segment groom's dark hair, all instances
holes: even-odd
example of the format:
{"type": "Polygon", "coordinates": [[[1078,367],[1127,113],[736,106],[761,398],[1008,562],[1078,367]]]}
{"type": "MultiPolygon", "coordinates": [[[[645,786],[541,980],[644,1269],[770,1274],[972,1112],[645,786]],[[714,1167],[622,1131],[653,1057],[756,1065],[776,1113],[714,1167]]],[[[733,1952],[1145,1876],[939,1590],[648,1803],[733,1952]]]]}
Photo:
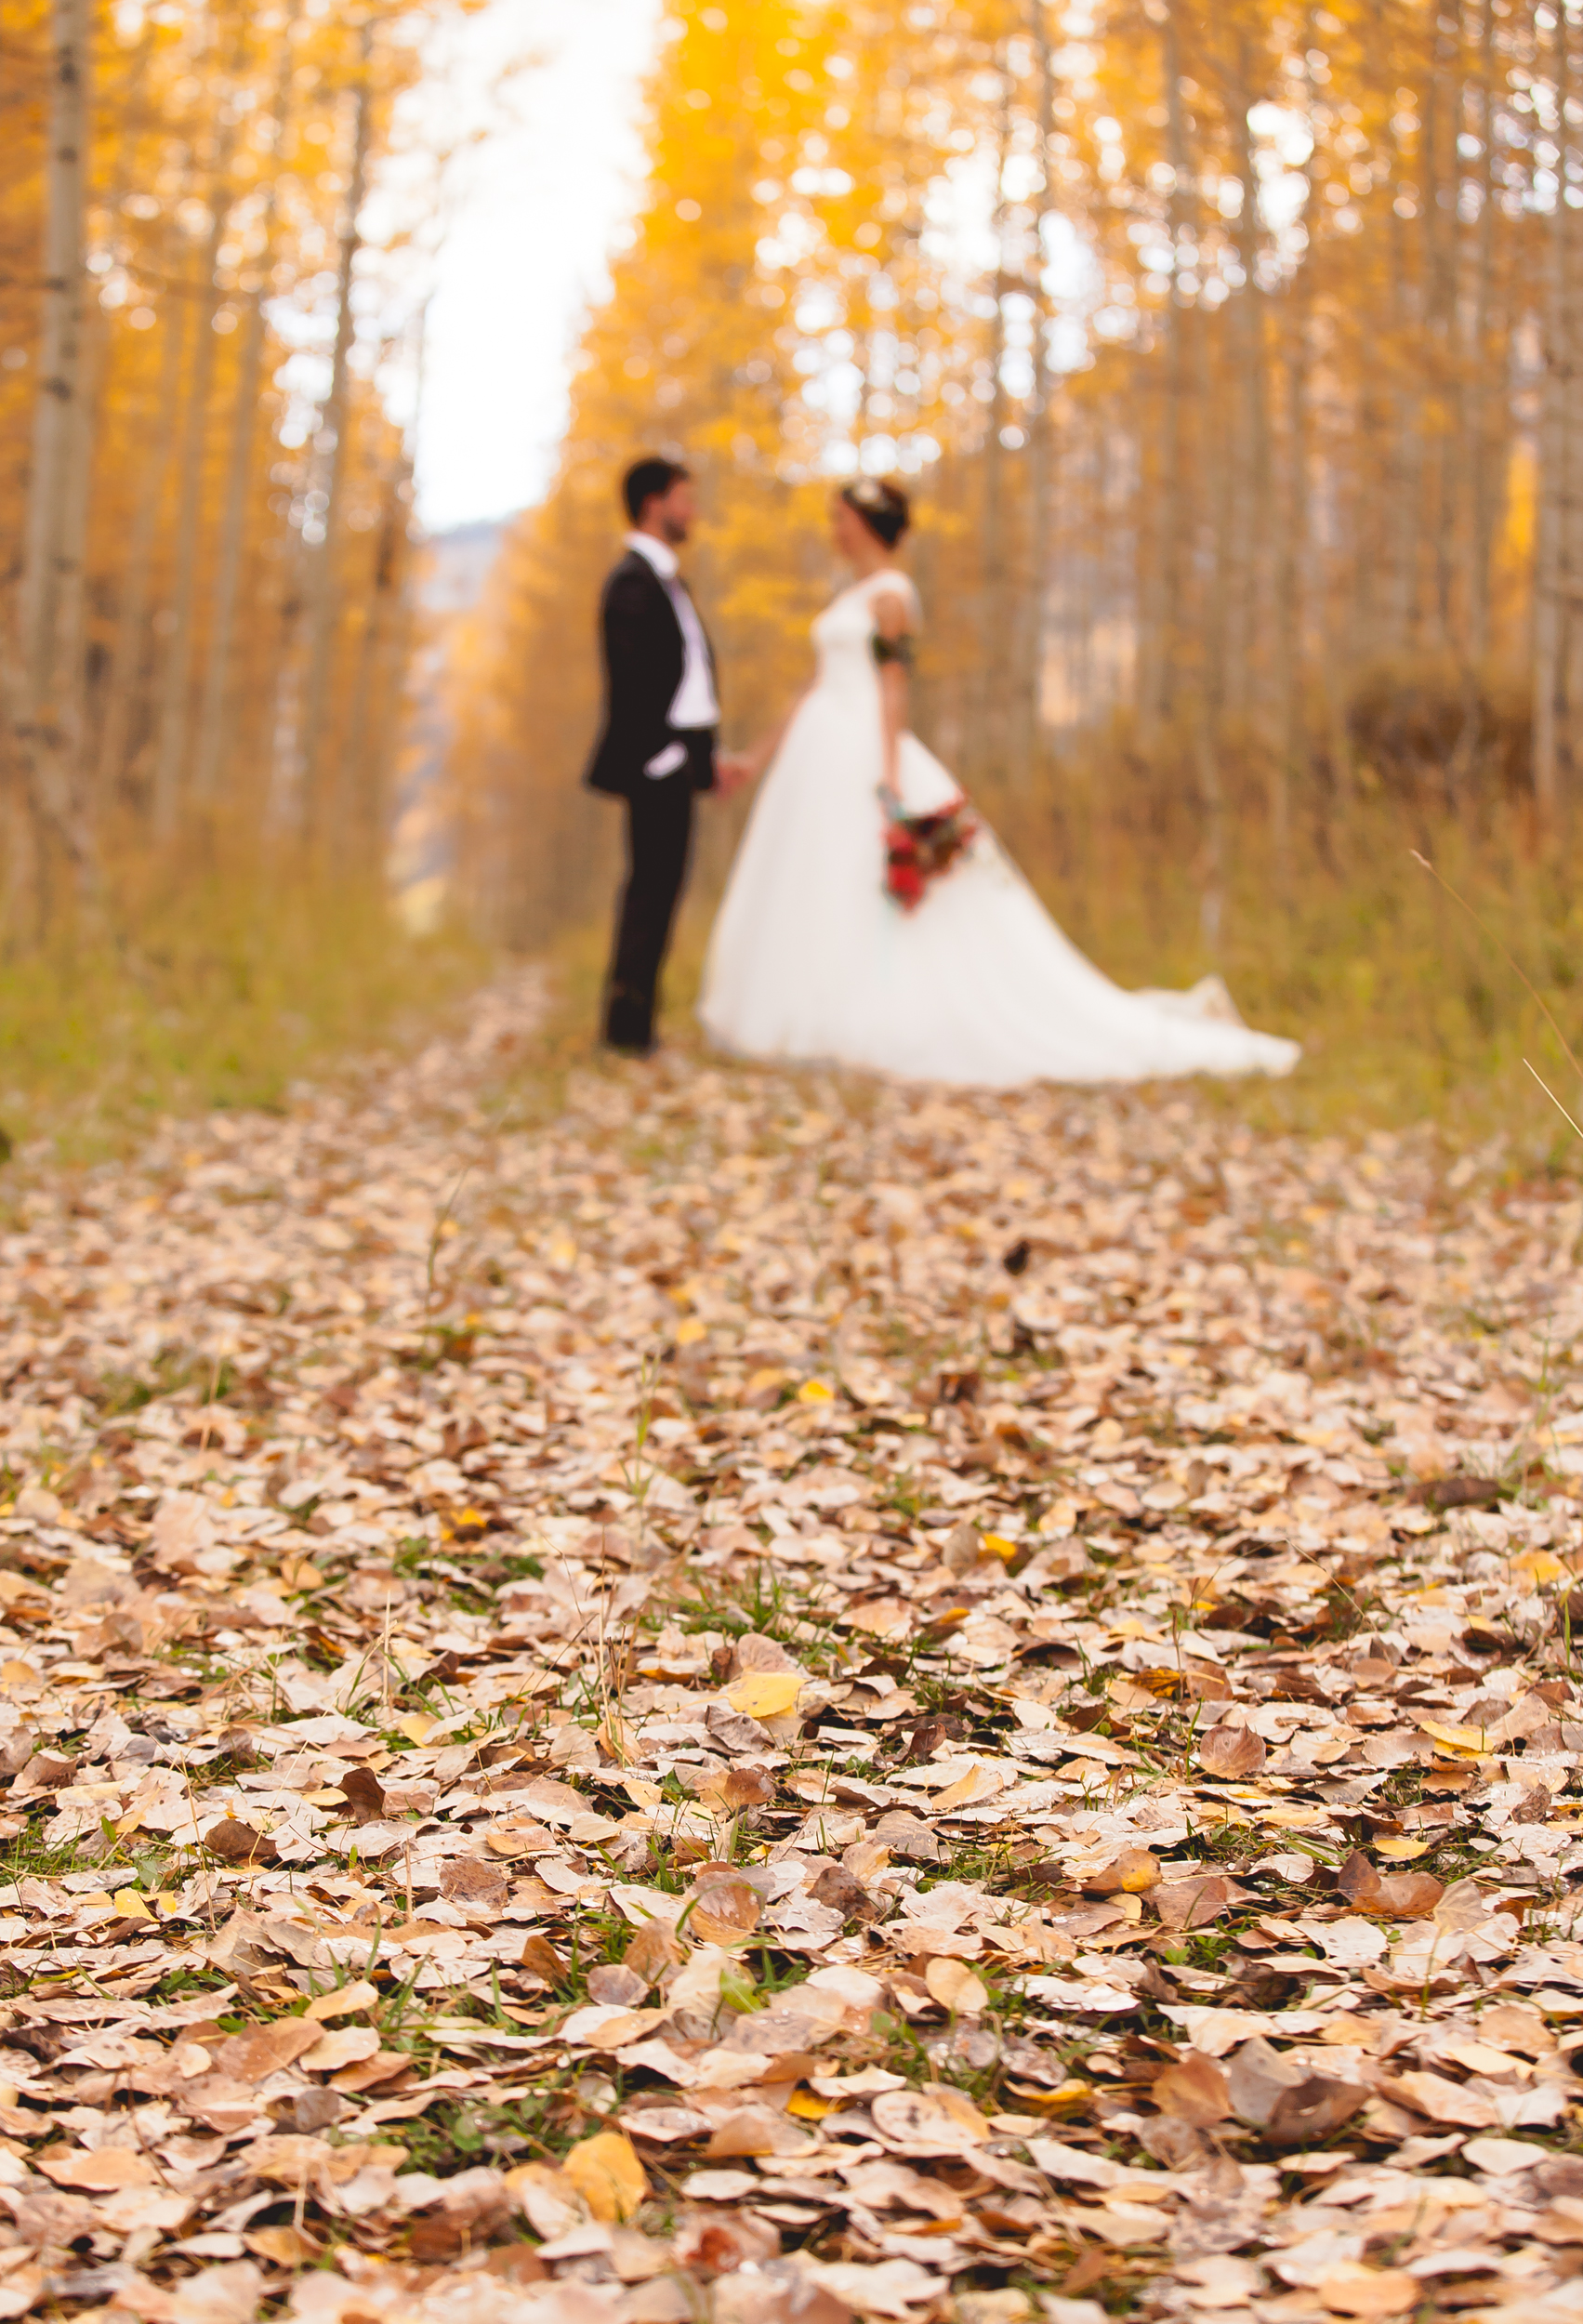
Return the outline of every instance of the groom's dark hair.
{"type": "Polygon", "coordinates": [[[640,459],[627,471],[622,483],[622,496],[629,519],[634,525],[640,523],[644,508],[651,499],[665,496],[677,482],[690,479],[691,472],[683,464],[655,455],[640,459]]]}

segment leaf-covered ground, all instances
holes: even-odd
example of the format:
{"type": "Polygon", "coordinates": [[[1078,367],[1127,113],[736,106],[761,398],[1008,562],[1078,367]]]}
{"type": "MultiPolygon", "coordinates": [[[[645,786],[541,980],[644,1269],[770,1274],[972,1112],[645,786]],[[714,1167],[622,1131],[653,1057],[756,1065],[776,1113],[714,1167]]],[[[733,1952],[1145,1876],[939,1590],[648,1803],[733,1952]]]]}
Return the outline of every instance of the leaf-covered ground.
{"type": "Polygon", "coordinates": [[[0,2312],[226,2324],[278,2313],[313,2324],[841,2324],[843,2318],[1102,2324],[1104,2311],[1233,2324],[1470,2314],[1570,2324],[1583,2317],[1583,1944],[1572,1936],[1583,1723],[1572,1671],[1583,1407],[1573,1190],[1510,1182],[1497,1152],[1448,1164],[1427,1141],[1263,1142],[1180,1092],[952,1096],[668,1063],[575,1079],[552,1115],[529,1106],[537,987],[528,978],[485,994],[454,1041],[270,1116],[174,1126],[128,1168],[19,1182],[0,1250],[1,1525],[0,2312]]]}

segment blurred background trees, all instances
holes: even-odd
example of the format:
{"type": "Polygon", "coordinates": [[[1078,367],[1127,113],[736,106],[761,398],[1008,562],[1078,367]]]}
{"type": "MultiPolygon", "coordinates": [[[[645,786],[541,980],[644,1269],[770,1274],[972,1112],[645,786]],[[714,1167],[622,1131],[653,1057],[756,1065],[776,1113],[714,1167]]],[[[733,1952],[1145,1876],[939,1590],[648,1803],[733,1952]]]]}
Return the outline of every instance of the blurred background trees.
{"type": "MultiPolygon", "coordinates": [[[[910,482],[920,516],[911,552],[928,609],[917,722],[982,799],[1075,936],[1117,975],[1154,982],[1222,966],[1248,1010],[1332,1046],[1405,1038],[1448,1088],[1479,1039],[1519,1042],[1473,938],[1407,864],[1410,842],[1467,878],[1547,991],[1569,989],[1580,938],[1567,850],[1583,781],[1583,1],[1525,0],[677,0],[663,23],[646,104],[650,178],[576,355],[574,408],[552,490],[511,525],[480,604],[446,633],[443,710],[423,704],[421,749],[447,736],[452,906],[487,940],[534,949],[607,911],[615,821],[577,788],[598,707],[593,603],[620,536],[616,478],[639,449],[680,450],[701,474],[707,513],[692,568],[719,647],[732,741],[774,720],[807,671],[806,625],[832,586],[824,507],[832,480],[861,467],[910,482]]],[[[391,828],[415,755],[414,675],[431,696],[442,647],[425,607],[400,374],[416,373],[423,310],[366,236],[429,26],[478,0],[13,0],[0,35],[0,497],[7,546],[0,615],[0,973],[91,938],[126,963],[233,960],[235,934],[323,986],[312,946],[357,922],[387,928],[391,828]],[[210,931],[185,950],[170,931],[203,907],[210,931]]],[[[706,818],[700,921],[741,816],[706,818]]]]}
{"type": "Polygon", "coordinates": [[[414,621],[409,453],[377,390],[382,348],[358,328],[363,218],[371,165],[389,139],[394,100],[414,77],[429,0],[388,0],[369,10],[207,0],[101,7],[97,0],[20,0],[5,16],[5,173],[0,178],[0,499],[10,549],[2,644],[6,745],[0,762],[0,937],[14,953],[57,927],[70,904],[80,923],[136,926],[139,894],[224,868],[252,876],[317,867],[361,885],[379,882],[400,733],[401,676],[414,621]]]}
{"type": "Polygon", "coordinates": [[[602,825],[574,786],[596,713],[590,606],[617,537],[614,478],[638,447],[684,450],[706,486],[695,577],[716,629],[735,734],[767,722],[799,679],[804,625],[832,581],[823,537],[828,480],[858,465],[916,484],[920,522],[912,554],[929,612],[919,724],[982,797],[1079,934],[1141,971],[1313,948],[1315,901],[1360,931],[1385,812],[1393,832],[1503,866],[1553,857],[1583,779],[1583,416],[1576,376],[1583,293],[1583,10],[1540,0],[677,0],[652,84],[650,193],[582,347],[574,418],[554,491],[518,523],[457,663],[460,738],[454,767],[465,879],[499,933],[530,944],[603,902],[602,825]]]}

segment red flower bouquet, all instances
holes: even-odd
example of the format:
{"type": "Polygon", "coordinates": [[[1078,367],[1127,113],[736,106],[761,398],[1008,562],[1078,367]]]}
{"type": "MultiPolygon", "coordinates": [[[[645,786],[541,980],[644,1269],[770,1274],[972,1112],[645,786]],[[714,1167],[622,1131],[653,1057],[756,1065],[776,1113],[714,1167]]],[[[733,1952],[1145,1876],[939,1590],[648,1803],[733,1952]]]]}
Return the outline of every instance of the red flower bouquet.
{"type": "Polygon", "coordinates": [[[962,798],[942,811],[919,815],[907,815],[893,794],[884,794],[886,810],[886,891],[905,911],[916,909],[932,883],[943,876],[977,836],[980,825],[966,799],[962,798]]]}

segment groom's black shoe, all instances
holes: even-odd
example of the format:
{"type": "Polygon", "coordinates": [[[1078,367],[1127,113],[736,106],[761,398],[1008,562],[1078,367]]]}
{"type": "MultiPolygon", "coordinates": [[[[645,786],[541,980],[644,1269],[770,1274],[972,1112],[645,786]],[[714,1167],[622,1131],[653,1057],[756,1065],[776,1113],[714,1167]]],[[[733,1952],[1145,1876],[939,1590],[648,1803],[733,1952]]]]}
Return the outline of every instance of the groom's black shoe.
{"type": "Polygon", "coordinates": [[[607,1007],[603,1037],[606,1047],[621,1054],[641,1058],[651,1055],[655,1046],[651,1010],[637,997],[628,993],[618,990],[612,994],[607,1007]]]}

